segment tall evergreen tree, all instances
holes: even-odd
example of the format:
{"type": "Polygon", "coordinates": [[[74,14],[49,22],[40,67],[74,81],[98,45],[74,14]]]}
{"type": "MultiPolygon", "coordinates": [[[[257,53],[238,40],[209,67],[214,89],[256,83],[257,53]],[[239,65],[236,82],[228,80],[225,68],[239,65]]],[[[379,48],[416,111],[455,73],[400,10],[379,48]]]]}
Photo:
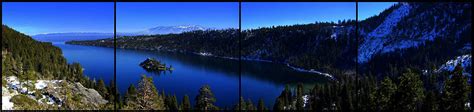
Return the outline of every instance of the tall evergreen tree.
{"type": "Polygon", "coordinates": [[[439,97],[435,91],[431,90],[426,92],[428,93],[427,94],[424,101],[423,106],[423,111],[431,111],[440,110],[439,106],[438,102],[439,104],[438,99],[439,97]]]}
{"type": "Polygon", "coordinates": [[[114,81],[110,81],[109,86],[107,87],[109,94],[109,95],[105,97],[105,98],[109,100],[110,103],[112,103],[116,102],[116,97],[118,94],[116,90],[118,89],[115,87],[114,81]]]}
{"type": "Polygon", "coordinates": [[[202,110],[200,111],[209,110],[218,110],[218,109],[214,104],[216,101],[215,97],[214,99],[214,94],[212,92],[209,86],[208,85],[204,85],[204,86],[200,88],[199,93],[196,97],[195,100],[196,101],[195,108],[197,110],[202,110]]]}
{"type": "Polygon", "coordinates": [[[239,103],[237,105],[236,109],[239,110],[247,110],[247,104],[242,96],[241,98],[240,96],[239,103]]]}
{"type": "Polygon", "coordinates": [[[189,98],[189,96],[188,95],[184,95],[183,100],[181,106],[182,110],[187,111],[191,110],[192,109],[191,104],[189,98]]]}
{"type": "Polygon", "coordinates": [[[462,74],[463,70],[463,68],[459,63],[455,68],[452,74],[451,78],[447,79],[444,88],[444,92],[442,98],[444,105],[444,109],[447,110],[463,110],[467,109],[465,105],[468,101],[469,87],[467,82],[467,78],[462,74]]]}
{"type": "Polygon", "coordinates": [[[126,101],[136,101],[137,95],[137,91],[134,85],[132,83],[127,90],[126,95],[127,93],[129,97],[127,98],[128,100],[126,101]]]}
{"type": "Polygon", "coordinates": [[[252,99],[248,99],[248,101],[246,103],[247,107],[246,105],[247,109],[245,110],[254,111],[258,109],[253,105],[253,104],[251,100],[252,99]]]}
{"type": "Polygon", "coordinates": [[[282,97],[278,97],[276,100],[274,105],[273,108],[274,111],[280,111],[285,110],[284,98],[282,97]]]}
{"type": "Polygon", "coordinates": [[[437,74],[430,74],[429,78],[428,79],[428,86],[426,90],[426,96],[423,105],[422,104],[423,111],[429,111],[440,110],[439,106],[440,96],[439,91],[437,87],[437,81],[438,83],[437,77],[436,79],[437,74]]]}
{"type": "Polygon", "coordinates": [[[258,102],[257,110],[260,112],[262,112],[266,110],[267,110],[267,109],[262,98],[260,98],[258,102]]]}
{"type": "Polygon", "coordinates": [[[174,94],[173,96],[169,95],[170,96],[167,96],[165,100],[167,107],[170,111],[176,111],[180,108],[178,108],[178,104],[176,96],[174,94]]]}
{"type": "Polygon", "coordinates": [[[321,98],[320,99],[321,95],[320,97],[321,93],[320,95],[321,92],[320,85],[315,85],[311,91],[310,104],[310,109],[316,111],[321,111],[321,107],[322,107],[320,102],[321,98]]]}
{"type": "Polygon", "coordinates": [[[101,79],[99,79],[98,84],[96,89],[99,93],[100,94],[105,98],[107,98],[107,96],[109,96],[108,90],[106,86],[105,85],[104,81],[101,79]]]}
{"type": "Polygon", "coordinates": [[[346,111],[350,111],[354,110],[352,103],[352,98],[351,94],[352,95],[347,84],[344,84],[343,86],[342,84],[341,93],[340,95],[342,96],[338,96],[341,98],[341,103],[340,101],[341,106],[341,110],[346,111]]]}
{"type": "Polygon", "coordinates": [[[396,101],[395,105],[393,109],[396,110],[414,110],[418,109],[424,98],[424,92],[423,83],[420,79],[420,78],[419,74],[415,73],[408,69],[406,73],[399,77],[400,83],[398,84],[397,91],[395,97],[396,101]]]}
{"type": "Polygon", "coordinates": [[[377,91],[378,95],[377,96],[377,105],[379,108],[379,110],[386,110],[391,108],[388,106],[392,106],[391,104],[392,98],[395,93],[397,90],[397,85],[393,83],[391,79],[388,77],[384,77],[386,78],[382,81],[380,86],[377,91]]]}
{"type": "Polygon", "coordinates": [[[155,87],[153,81],[151,77],[149,78],[144,75],[142,75],[142,77],[138,85],[138,89],[137,92],[141,95],[137,95],[137,99],[138,109],[151,110],[164,110],[165,108],[164,102],[162,98],[160,96],[159,98],[158,92],[155,87]]]}
{"type": "Polygon", "coordinates": [[[286,85],[283,93],[282,93],[284,100],[284,104],[285,106],[292,105],[291,103],[292,99],[293,96],[290,88],[289,85],[286,85]]]}
{"type": "Polygon", "coordinates": [[[304,84],[300,83],[297,85],[296,94],[296,103],[295,105],[297,106],[295,106],[297,110],[304,110],[304,103],[303,94],[304,90],[303,89],[303,85],[304,84]]]}

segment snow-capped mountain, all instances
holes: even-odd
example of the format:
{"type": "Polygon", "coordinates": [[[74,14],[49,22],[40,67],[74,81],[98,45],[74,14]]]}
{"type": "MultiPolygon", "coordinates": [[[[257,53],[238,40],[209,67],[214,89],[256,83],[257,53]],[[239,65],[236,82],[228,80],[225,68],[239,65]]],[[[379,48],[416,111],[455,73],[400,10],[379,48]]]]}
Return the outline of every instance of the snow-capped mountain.
{"type": "Polygon", "coordinates": [[[209,29],[198,25],[180,25],[178,26],[160,26],[148,29],[144,31],[137,32],[134,34],[143,35],[147,35],[164,34],[175,34],[185,32],[199,30],[205,30],[209,29]]]}
{"type": "Polygon", "coordinates": [[[365,63],[371,60],[374,55],[391,52],[398,50],[416,47],[423,45],[427,42],[435,40],[437,38],[445,38],[460,39],[460,36],[470,31],[471,25],[471,4],[451,3],[438,3],[434,4],[428,3],[400,3],[391,7],[390,10],[386,10],[376,17],[375,18],[362,21],[360,33],[361,40],[358,50],[359,55],[357,59],[359,63],[365,63]],[[370,25],[377,26],[371,28],[370,25]],[[382,13],[386,13],[383,16],[382,13]]]}

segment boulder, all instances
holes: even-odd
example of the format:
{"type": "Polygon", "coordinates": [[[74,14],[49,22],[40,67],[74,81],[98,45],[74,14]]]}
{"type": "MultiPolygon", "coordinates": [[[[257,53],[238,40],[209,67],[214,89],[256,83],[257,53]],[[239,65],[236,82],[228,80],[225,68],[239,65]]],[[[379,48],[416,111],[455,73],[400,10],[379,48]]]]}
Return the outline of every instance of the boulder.
{"type": "Polygon", "coordinates": [[[72,92],[75,94],[81,94],[85,96],[83,97],[82,98],[82,102],[85,102],[96,105],[106,104],[108,101],[103,98],[96,90],[92,89],[86,88],[80,83],[76,83],[73,85],[72,92]]]}

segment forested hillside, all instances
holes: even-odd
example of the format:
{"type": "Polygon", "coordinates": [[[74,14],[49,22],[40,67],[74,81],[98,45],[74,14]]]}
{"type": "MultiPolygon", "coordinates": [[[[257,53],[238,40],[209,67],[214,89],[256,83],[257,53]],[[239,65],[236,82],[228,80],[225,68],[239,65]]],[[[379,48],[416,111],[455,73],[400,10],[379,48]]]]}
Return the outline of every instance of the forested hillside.
{"type": "Polygon", "coordinates": [[[99,88],[110,88],[95,82],[95,80],[91,80],[83,74],[83,68],[77,63],[68,64],[66,60],[62,55],[61,49],[54,46],[50,43],[36,41],[30,37],[2,24],[2,109],[14,109],[29,110],[33,109],[37,110],[48,109],[99,109],[110,108],[110,104],[114,102],[109,102],[103,98],[109,99],[114,97],[114,95],[99,94],[99,93],[93,89],[99,88]]]}
{"type": "Polygon", "coordinates": [[[361,26],[358,53],[358,58],[360,66],[359,74],[371,74],[379,76],[378,78],[383,78],[383,76],[389,76],[396,77],[406,68],[411,68],[420,71],[424,70],[433,71],[449,60],[462,55],[470,54],[472,42],[471,37],[471,27],[472,23],[471,4],[465,3],[399,3],[378,15],[360,22],[361,26]]]}
{"type": "Polygon", "coordinates": [[[26,35],[16,31],[4,25],[2,27],[2,54],[3,58],[2,63],[2,75],[9,76],[13,75],[17,75],[21,77],[25,75],[24,72],[35,72],[34,76],[30,76],[29,78],[54,79],[67,79],[73,81],[77,81],[82,80],[82,68],[77,64],[68,65],[66,59],[62,56],[62,52],[59,48],[55,47],[50,43],[36,41],[30,37],[26,35]]]}
{"type": "MultiPolygon", "coordinates": [[[[241,57],[245,60],[263,60],[272,61],[278,63],[288,63],[292,66],[303,68],[308,70],[313,69],[319,71],[333,73],[337,71],[350,71],[354,73],[355,60],[356,55],[355,38],[348,38],[355,36],[353,24],[355,24],[355,21],[345,21],[338,23],[317,23],[300,25],[282,26],[268,28],[264,28],[242,31],[242,39],[239,40],[239,34],[237,29],[219,30],[194,31],[177,34],[125,37],[117,38],[117,44],[118,48],[147,50],[159,50],[189,53],[193,53],[201,55],[222,57],[235,59],[239,57],[239,41],[242,40],[241,47],[241,57]]],[[[73,41],[67,42],[68,44],[91,45],[96,46],[113,47],[113,39],[101,39],[103,40],[85,41],[73,41]]]]}
{"type": "MultiPolygon", "coordinates": [[[[338,77],[328,83],[315,86],[311,89],[304,90],[304,85],[300,84],[294,89],[287,87],[275,101],[272,110],[337,110],[348,111],[352,110],[375,111],[381,111],[392,110],[396,111],[419,110],[429,111],[436,110],[466,110],[472,108],[469,79],[472,73],[472,66],[470,65],[472,45],[471,34],[472,11],[470,3],[428,3],[400,3],[393,6],[373,17],[359,21],[359,35],[355,35],[355,21],[347,21],[336,23],[318,23],[262,28],[242,31],[240,40],[237,30],[229,30],[195,31],[178,34],[126,37],[117,39],[119,48],[134,49],[175,51],[193,53],[201,55],[234,58],[240,57],[246,60],[263,60],[281,63],[287,63],[293,66],[330,73],[338,77]],[[349,75],[351,71],[355,71],[356,63],[358,67],[357,74],[349,75]],[[241,49],[239,55],[239,44],[241,49]]],[[[113,39],[105,39],[93,41],[73,41],[67,43],[72,44],[90,45],[113,47],[113,39]]],[[[242,99],[238,104],[242,110],[255,110],[254,106],[242,99]]]]}

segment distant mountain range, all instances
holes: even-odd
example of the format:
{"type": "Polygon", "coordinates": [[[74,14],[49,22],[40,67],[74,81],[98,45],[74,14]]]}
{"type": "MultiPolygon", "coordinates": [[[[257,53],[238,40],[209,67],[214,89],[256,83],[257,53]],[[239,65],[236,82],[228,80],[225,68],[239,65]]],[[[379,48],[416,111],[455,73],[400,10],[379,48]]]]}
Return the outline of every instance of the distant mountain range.
{"type": "MultiPolygon", "coordinates": [[[[88,32],[70,32],[66,33],[50,33],[44,34],[32,35],[33,38],[39,41],[50,42],[62,42],[74,40],[80,41],[83,40],[93,40],[109,38],[113,38],[114,34],[112,33],[108,33],[88,32]]],[[[128,36],[147,35],[168,34],[174,34],[191,31],[200,30],[207,30],[212,28],[207,28],[197,25],[180,25],[178,26],[160,26],[148,29],[143,31],[133,32],[119,32],[118,31],[117,36],[121,37],[122,36],[128,36]]]]}
{"type": "Polygon", "coordinates": [[[165,34],[175,34],[185,32],[199,30],[205,30],[209,29],[198,25],[181,25],[179,26],[160,26],[148,29],[144,31],[137,32],[134,34],[139,35],[148,35],[165,34]]]}
{"type": "Polygon", "coordinates": [[[72,32],[68,33],[53,33],[43,34],[33,35],[32,37],[37,40],[39,41],[48,42],[63,42],[73,40],[94,40],[106,38],[113,38],[113,33],[96,33],[78,32],[72,32]]]}

